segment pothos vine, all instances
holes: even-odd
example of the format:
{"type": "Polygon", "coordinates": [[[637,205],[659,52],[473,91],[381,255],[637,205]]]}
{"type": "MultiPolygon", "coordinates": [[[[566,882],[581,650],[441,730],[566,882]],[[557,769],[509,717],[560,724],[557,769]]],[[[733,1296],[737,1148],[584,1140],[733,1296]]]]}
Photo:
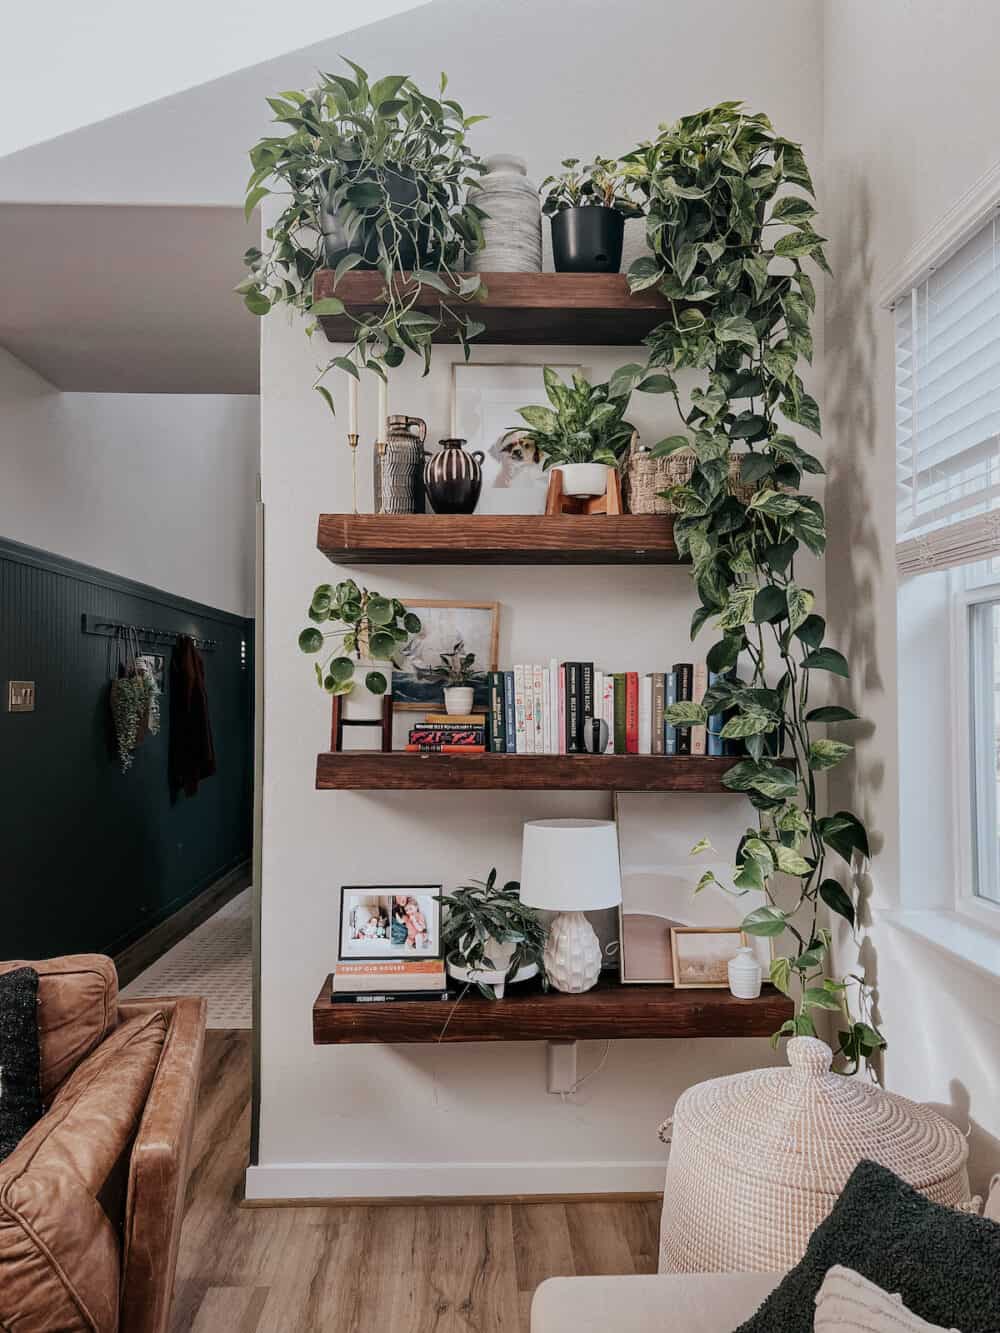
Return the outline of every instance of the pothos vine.
{"type": "Polygon", "coordinates": [[[747,793],[759,819],[739,841],[731,884],[706,871],[697,887],[765,897],[741,924],[746,933],[782,941],[769,979],[796,1002],[796,1012],[775,1035],[814,1035],[816,1010],[837,1014],[837,1056],[844,1071],[853,1072],[886,1043],[869,1018],[870,989],[861,973],[833,979],[826,974],[831,934],[820,922],[821,903],[855,927],[855,899],[827,869],[830,853],[847,866],[871,853],[864,823],[850,810],[824,814],[816,775],[844,761],[853,746],[825,735],[827,725],[857,720],[846,706],[810,702],[815,672],[848,677],[848,661],[825,642],[826,626],[811,591],[798,580],[797,559],[802,548],[819,557],[827,544],[822,504],[800,489],[803,476],[823,473],[822,463],[781,426],[779,417],[819,435],[820,411],[798,373],[800,360],[811,361],[815,287],[802,262],[808,259],[828,271],[822,239],[815,230],[812,181],[800,146],[776,134],[768,119],[729,101],[665,127],[624,159],[626,175],[646,197],[648,254],[634,262],[627,276],[632,292],[655,287],[671,301],[671,316],[647,337],[648,364],[623,366],[610,381],[613,394],[639,391],[671,394],[685,428],[653,449],[659,457],[687,449],[695,455],[690,479],[667,492],[676,509],[675,535],[679,550],[690,557],[699,601],[691,626],[692,638],[709,622],[720,634],[706,655],[711,684],[701,700],[673,705],[668,718],[674,725],[712,725],[721,716],[721,736],[744,741],[747,754],[723,778],[727,788],[747,793]],[[740,488],[731,486],[729,463],[734,447],[741,449],[740,488]]]}

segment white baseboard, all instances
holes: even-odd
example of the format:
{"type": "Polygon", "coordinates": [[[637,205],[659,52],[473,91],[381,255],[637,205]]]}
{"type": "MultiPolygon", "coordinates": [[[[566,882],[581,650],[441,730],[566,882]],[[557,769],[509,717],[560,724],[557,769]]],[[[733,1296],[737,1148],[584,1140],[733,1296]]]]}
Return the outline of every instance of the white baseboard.
{"type": "Polygon", "coordinates": [[[486,1198],[654,1193],[663,1189],[665,1159],[644,1161],[604,1162],[418,1163],[383,1164],[279,1163],[247,1167],[245,1177],[245,1196],[248,1201],[309,1199],[486,1198]]]}

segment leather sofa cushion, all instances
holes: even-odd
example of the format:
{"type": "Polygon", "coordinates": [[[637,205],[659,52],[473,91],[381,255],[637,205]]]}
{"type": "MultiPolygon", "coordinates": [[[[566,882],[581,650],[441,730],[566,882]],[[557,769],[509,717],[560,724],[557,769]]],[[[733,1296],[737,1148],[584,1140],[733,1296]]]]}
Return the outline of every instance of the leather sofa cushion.
{"type": "Polygon", "coordinates": [[[166,1037],[168,1019],[157,1010],[124,1023],[77,1067],[61,1088],[48,1112],[0,1167],[0,1325],[25,1333],[84,1333],[115,1333],[118,1323],[121,1252],[119,1235],[98,1200],[103,1188],[136,1133],[166,1037]]]}
{"type": "Polygon", "coordinates": [[[47,1106],[60,1084],[114,1029],[117,1017],[118,981],[113,961],[102,955],[73,955],[42,961],[13,961],[0,964],[0,974],[25,966],[33,967],[39,974],[38,1024],[40,1055],[40,1081],[43,1100],[47,1106]]]}

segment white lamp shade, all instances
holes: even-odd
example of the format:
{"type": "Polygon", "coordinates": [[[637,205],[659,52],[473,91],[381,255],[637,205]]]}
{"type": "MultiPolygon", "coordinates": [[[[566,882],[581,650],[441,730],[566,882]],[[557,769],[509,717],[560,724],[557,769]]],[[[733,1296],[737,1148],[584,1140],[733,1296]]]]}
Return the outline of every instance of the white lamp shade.
{"type": "Polygon", "coordinates": [[[520,890],[521,901],[530,906],[558,912],[582,912],[615,906],[621,902],[621,887],[617,829],[614,821],[557,819],[528,822],[524,825],[520,890]]]}

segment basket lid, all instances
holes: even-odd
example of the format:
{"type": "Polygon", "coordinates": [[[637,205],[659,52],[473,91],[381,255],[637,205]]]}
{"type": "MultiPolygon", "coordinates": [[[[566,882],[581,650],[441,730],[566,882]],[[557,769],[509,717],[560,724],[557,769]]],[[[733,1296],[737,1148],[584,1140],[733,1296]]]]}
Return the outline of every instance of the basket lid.
{"type": "Polygon", "coordinates": [[[678,1100],[674,1117],[674,1141],[680,1130],[698,1140],[699,1147],[743,1172],[814,1189],[838,1192],[861,1157],[876,1161],[919,1188],[950,1178],[964,1168],[969,1150],[961,1132],[935,1110],[886,1091],[865,1080],[832,1073],[832,1048],[815,1037],[796,1037],[787,1042],[788,1067],[767,1069],[710,1080],[686,1090],[678,1100]]]}

